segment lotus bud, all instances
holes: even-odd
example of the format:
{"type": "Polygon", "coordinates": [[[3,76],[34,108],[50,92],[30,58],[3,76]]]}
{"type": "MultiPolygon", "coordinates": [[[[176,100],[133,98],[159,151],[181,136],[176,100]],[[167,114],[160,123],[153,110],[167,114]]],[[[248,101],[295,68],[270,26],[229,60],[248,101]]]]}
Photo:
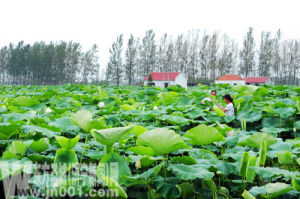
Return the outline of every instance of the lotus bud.
{"type": "Polygon", "coordinates": [[[140,169],[141,168],[141,164],[140,159],[137,159],[135,165],[136,169],[140,169]]]}
{"type": "Polygon", "coordinates": [[[293,131],[295,134],[297,130],[296,131],[296,127],[295,128],[294,126],[293,131]]]}
{"type": "Polygon", "coordinates": [[[104,108],[105,106],[104,102],[99,102],[98,105],[99,108],[104,108]]]}
{"type": "Polygon", "coordinates": [[[52,112],[52,109],[48,107],[45,109],[45,113],[48,114],[52,112]]]}
{"type": "Polygon", "coordinates": [[[156,104],[153,108],[153,110],[158,110],[158,106],[157,108],[156,104]]]}
{"type": "Polygon", "coordinates": [[[222,176],[224,174],[220,171],[218,171],[215,173],[219,176],[222,176]]]}
{"type": "Polygon", "coordinates": [[[228,136],[233,136],[234,135],[234,131],[232,130],[230,131],[229,131],[225,134],[228,136]]]}

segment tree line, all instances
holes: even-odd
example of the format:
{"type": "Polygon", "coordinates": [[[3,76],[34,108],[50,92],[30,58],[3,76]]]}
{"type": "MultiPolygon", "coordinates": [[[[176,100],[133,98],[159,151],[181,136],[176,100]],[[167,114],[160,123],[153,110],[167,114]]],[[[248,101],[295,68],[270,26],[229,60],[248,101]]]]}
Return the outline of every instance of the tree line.
{"type": "Polygon", "coordinates": [[[243,77],[256,76],[270,76],[276,84],[289,84],[300,85],[300,39],[283,39],[280,29],[275,34],[265,31],[261,32],[259,42],[254,39],[254,29],[250,27],[240,44],[227,35],[216,32],[209,34],[204,31],[195,30],[176,36],[165,34],[158,38],[153,30],[148,30],[142,39],[133,35],[125,42],[123,35],[119,35],[109,50],[110,57],[104,71],[100,71],[97,45],[93,45],[89,50],[84,51],[79,43],[62,41],[46,43],[42,41],[31,44],[26,44],[22,41],[16,44],[10,44],[0,48],[0,84],[20,84],[27,85],[38,84],[91,83],[99,83],[139,85],[150,72],[182,72],[187,78],[189,83],[210,83],[224,74],[238,74],[243,77]]]}
{"type": "Polygon", "coordinates": [[[69,42],[67,43],[62,41],[57,43],[51,42],[47,44],[44,42],[37,42],[32,45],[26,44],[22,41],[15,45],[11,43],[7,46],[2,47],[0,50],[0,84],[18,84],[27,85],[40,84],[45,85],[71,83],[90,83],[99,81],[99,66],[97,54],[98,50],[96,45],[93,45],[92,48],[85,52],[83,51],[81,46],[79,43],[69,42]]]}
{"type": "Polygon", "coordinates": [[[248,32],[244,35],[243,43],[239,45],[236,41],[227,35],[216,32],[209,34],[205,32],[195,31],[191,31],[186,34],[180,34],[175,38],[165,33],[161,38],[157,39],[154,30],[148,30],[143,38],[135,37],[131,35],[125,47],[123,34],[119,35],[109,50],[110,54],[110,58],[106,68],[106,82],[113,84],[130,84],[128,85],[140,84],[147,75],[151,72],[172,72],[183,72],[190,83],[209,83],[225,74],[238,74],[243,77],[256,76],[270,76],[276,84],[289,84],[300,85],[299,75],[300,71],[300,40],[292,39],[283,39],[280,29],[275,34],[265,31],[261,32],[261,36],[259,41],[255,41],[253,28],[249,27],[248,32]]]}

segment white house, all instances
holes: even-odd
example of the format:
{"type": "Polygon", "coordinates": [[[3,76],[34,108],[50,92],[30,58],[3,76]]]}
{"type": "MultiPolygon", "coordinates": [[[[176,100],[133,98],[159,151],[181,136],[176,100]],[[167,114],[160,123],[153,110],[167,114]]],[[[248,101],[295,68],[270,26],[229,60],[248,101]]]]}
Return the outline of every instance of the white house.
{"type": "Polygon", "coordinates": [[[246,84],[245,80],[237,75],[224,75],[217,80],[215,80],[215,83],[218,84],[230,84],[235,85],[239,84],[244,85],[246,84]]]}
{"type": "Polygon", "coordinates": [[[273,84],[273,83],[270,78],[271,77],[246,77],[245,80],[246,84],[253,85],[269,84],[273,84]]]}
{"type": "Polygon", "coordinates": [[[148,85],[150,82],[150,86],[151,85],[163,88],[172,85],[179,85],[185,88],[187,88],[187,81],[185,77],[179,72],[151,72],[144,80],[144,85],[148,85]],[[153,81],[149,82],[149,78],[150,74],[152,78],[152,80],[153,81]]]}

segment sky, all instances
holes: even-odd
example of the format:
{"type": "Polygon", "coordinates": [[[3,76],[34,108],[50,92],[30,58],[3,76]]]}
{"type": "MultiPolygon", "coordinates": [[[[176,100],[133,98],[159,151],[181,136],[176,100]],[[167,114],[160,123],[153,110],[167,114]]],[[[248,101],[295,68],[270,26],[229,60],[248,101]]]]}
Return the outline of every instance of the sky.
{"type": "Polygon", "coordinates": [[[146,30],[153,29],[158,37],[165,33],[175,36],[195,29],[206,30],[209,32],[217,31],[228,34],[232,38],[241,43],[244,36],[250,26],[254,27],[255,36],[258,40],[261,31],[270,31],[274,33],[280,28],[282,30],[284,38],[296,39],[300,38],[300,0],[0,0],[0,46],[6,45],[11,42],[15,43],[22,40],[28,43],[33,43],[36,41],[73,41],[81,43],[84,49],[88,49],[94,44],[99,45],[99,51],[100,65],[104,67],[109,58],[109,48],[119,34],[123,33],[126,40],[130,34],[141,37],[145,34],[146,30]]]}

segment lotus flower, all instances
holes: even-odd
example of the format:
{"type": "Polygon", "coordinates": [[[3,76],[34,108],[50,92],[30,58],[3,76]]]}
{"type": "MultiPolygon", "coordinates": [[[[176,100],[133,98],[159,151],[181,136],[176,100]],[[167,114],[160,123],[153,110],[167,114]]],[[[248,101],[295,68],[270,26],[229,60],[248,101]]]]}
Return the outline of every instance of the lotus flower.
{"type": "Polygon", "coordinates": [[[52,109],[48,107],[45,109],[45,113],[48,114],[52,112],[52,109]]]}
{"type": "Polygon", "coordinates": [[[234,135],[234,131],[232,130],[230,131],[229,131],[225,134],[228,136],[233,136],[234,135]]]}
{"type": "Polygon", "coordinates": [[[140,169],[141,168],[141,164],[140,159],[137,159],[135,165],[136,169],[140,169]]]}
{"type": "Polygon", "coordinates": [[[100,108],[106,107],[105,106],[104,102],[99,102],[98,105],[99,109],[100,108]]]}
{"type": "Polygon", "coordinates": [[[156,104],[153,108],[153,110],[158,110],[158,106],[157,108],[156,104]]]}
{"type": "Polygon", "coordinates": [[[6,109],[6,106],[1,106],[2,109],[6,109]]]}

